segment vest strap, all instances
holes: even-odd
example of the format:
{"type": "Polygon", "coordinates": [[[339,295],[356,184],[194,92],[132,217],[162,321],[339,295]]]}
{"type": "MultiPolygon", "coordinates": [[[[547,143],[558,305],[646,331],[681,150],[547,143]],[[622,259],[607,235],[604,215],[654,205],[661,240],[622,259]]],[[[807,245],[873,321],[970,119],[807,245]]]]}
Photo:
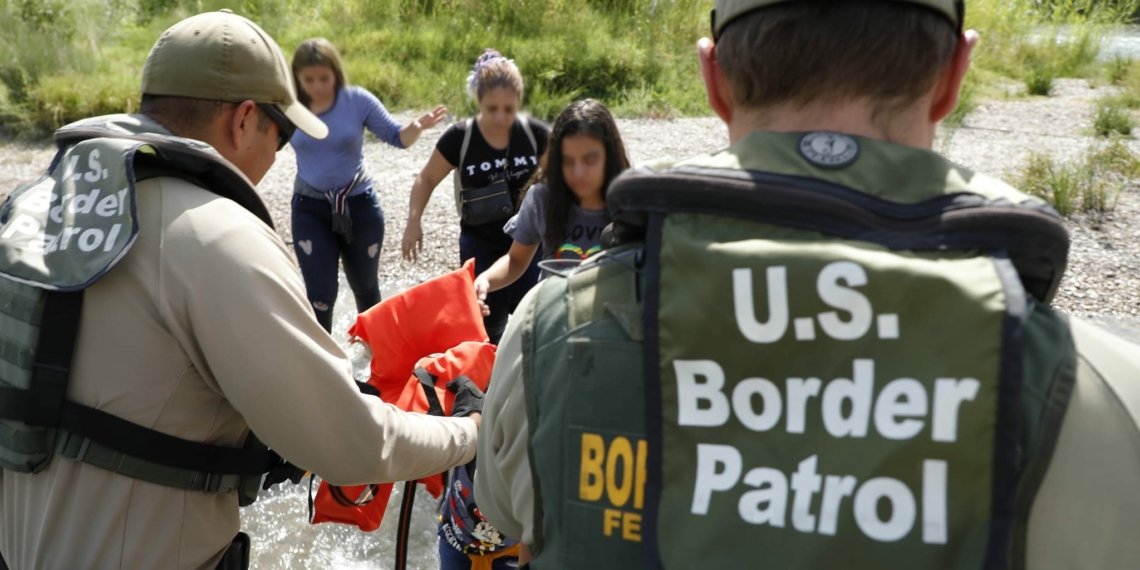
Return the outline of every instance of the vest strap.
{"type": "Polygon", "coordinates": [[[220,494],[238,490],[242,475],[212,473],[167,467],[124,454],[86,438],[66,431],[61,437],[58,446],[59,453],[63,458],[73,461],[79,461],[105,470],[136,479],[188,491],[198,491],[210,494],[220,494]]]}
{"type": "MultiPolygon", "coordinates": [[[[103,411],[71,402],[62,402],[59,422],[54,426],[70,432],[81,434],[93,442],[123,455],[155,463],[161,466],[194,472],[240,475],[262,475],[283,461],[276,453],[268,450],[255,450],[234,448],[189,441],[138,425],[103,411]]],[[[0,388],[0,419],[23,421],[31,399],[29,391],[12,388],[0,388]]]]}
{"type": "Polygon", "coordinates": [[[896,250],[938,251],[949,249],[1004,250],[1013,262],[1025,288],[1034,298],[1047,303],[1055,296],[1066,267],[1069,244],[1068,232],[1052,209],[1034,203],[1014,204],[965,193],[951,194],[916,204],[897,203],[823,181],[752,171],[731,171],[690,167],[664,172],[630,171],[614,181],[606,197],[614,222],[614,239],[620,244],[643,239],[652,213],[685,212],[702,213],[750,220],[774,225],[822,233],[846,239],[874,243],[896,250]]]}
{"type": "Polygon", "coordinates": [[[440,417],[445,417],[442,406],[434,389],[437,378],[428,372],[424,368],[420,367],[414,370],[413,374],[419,381],[424,391],[429,406],[428,415],[440,417]]]}
{"type": "Polygon", "coordinates": [[[27,394],[27,409],[24,421],[28,426],[53,427],[59,424],[64,406],[72,359],[78,334],[79,322],[82,311],[83,291],[71,292],[47,291],[30,385],[27,394]]]}

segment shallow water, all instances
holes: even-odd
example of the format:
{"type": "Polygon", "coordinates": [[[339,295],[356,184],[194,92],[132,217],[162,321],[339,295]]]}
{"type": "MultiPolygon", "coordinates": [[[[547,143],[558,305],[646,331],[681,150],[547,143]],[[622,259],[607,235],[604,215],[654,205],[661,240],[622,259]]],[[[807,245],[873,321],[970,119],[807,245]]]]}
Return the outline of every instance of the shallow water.
{"type": "Polygon", "coordinates": [[[1129,26],[1120,33],[1107,38],[1101,52],[1101,58],[1111,58],[1117,56],[1131,58],[1140,58],[1140,26],[1129,26]]]}
{"type": "MultiPolygon", "coordinates": [[[[287,483],[262,493],[256,504],[242,510],[242,530],[250,535],[253,547],[251,568],[259,570],[327,569],[366,570],[390,569],[394,567],[396,526],[404,485],[396,484],[381,527],[376,532],[366,533],[355,527],[329,523],[318,525],[308,524],[308,479],[296,486],[287,483]]],[[[407,568],[419,570],[435,569],[439,567],[436,501],[419,486],[411,529],[407,568]]],[[[354,301],[342,271],[338,299],[334,311],[334,336],[353,358],[354,373],[359,380],[368,378],[368,356],[360,347],[347,344],[347,330],[356,318],[354,301]]],[[[386,297],[398,291],[391,283],[380,283],[386,297]]],[[[313,413],[330,413],[323,409],[313,413]]]]}

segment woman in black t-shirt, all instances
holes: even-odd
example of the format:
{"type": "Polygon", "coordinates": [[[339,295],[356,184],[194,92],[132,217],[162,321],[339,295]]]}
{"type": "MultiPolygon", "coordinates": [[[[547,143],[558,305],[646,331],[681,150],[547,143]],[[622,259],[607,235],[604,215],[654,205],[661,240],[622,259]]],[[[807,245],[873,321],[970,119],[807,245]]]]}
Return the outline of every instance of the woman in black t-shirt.
{"type": "MultiPolygon", "coordinates": [[[[540,158],[545,151],[550,130],[546,124],[531,118],[517,115],[524,93],[523,80],[516,66],[496,51],[488,49],[477,61],[469,80],[469,93],[477,100],[480,112],[474,119],[454,124],[439,139],[435,151],[414,182],[410,200],[409,217],[402,241],[403,258],[414,261],[422,249],[421,217],[433,191],[447,175],[458,168],[458,183],[464,189],[476,189],[490,186],[505,177],[512,207],[499,218],[475,225],[461,219],[460,262],[474,258],[478,275],[509,251],[513,239],[503,232],[503,226],[519,207],[519,193],[537,169],[540,158]]],[[[535,261],[523,277],[507,288],[490,294],[486,303],[492,310],[484,322],[492,342],[497,343],[505,327],[507,318],[525,294],[537,281],[540,273],[535,261]]]]}

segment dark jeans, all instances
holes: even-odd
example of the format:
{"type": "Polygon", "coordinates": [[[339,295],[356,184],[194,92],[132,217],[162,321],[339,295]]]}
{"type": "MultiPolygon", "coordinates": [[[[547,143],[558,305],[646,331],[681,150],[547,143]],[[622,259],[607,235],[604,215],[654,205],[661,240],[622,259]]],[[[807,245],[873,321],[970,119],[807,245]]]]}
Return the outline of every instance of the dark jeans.
{"type": "MultiPolygon", "coordinates": [[[[471,557],[457,550],[448,544],[446,540],[439,538],[439,550],[441,562],[440,566],[440,570],[470,570],[472,563],[471,557]]],[[[492,561],[492,570],[514,570],[518,568],[518,557],[503,557],[492,561]]]]}
{"type": "Polygon", "coordinates": [[[353,241],[346,242],[344,237],[333,232],[331,203],[327,200],[298,195],[294,195],[292,202],[292,230],[294,247],[305,283],[308,298],[321,325],[331,333],[333,318],[333,311],[338,291],[338,262],[343,261],[345,275],[355,297],[357,312],[363,312],[381,301],[378,279],[378,267],[385,227],[384,217],[375,191],[370,191],[346,199],[352,222],[353,241]]]}
{"type": "MultiPolygon", "coordinates": [[[[497,344],[505,329],[508,317],[515,309],[527,292],[538,282],[541,272],[537,264],[542,257],[542,252],[540,247],[525,274],[508,287],[488,294],[486,302],[492,313],[483,319],[485,327],[492,343],[497,344]]],[[[496,261],[509,252],[509,246],[505,248],[495,246],[468,234],[460,232],[460,253],[461,263],[474,257],[476,275],[483,273],[496,261]]]]}

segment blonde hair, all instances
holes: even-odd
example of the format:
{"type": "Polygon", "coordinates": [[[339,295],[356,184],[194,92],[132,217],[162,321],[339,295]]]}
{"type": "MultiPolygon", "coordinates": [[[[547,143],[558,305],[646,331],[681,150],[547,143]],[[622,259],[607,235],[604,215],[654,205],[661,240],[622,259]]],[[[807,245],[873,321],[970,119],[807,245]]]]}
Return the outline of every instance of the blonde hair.
{"type": "Polygon", "coordinates": [[[329,68],[333,73],[336,79],[336,89],[339,90],[348,84],[341,55],[332,43],[324,38],[318,37],[303,41],[294,51],[291,67],[298,99],[301,103],[307,107],[312,103],[311,99],[305,92],[299,80],[299,73],[305,68],[313,66],[323,66],[329,68]]]}
{"type": "Polygon", "coordinates": [[[477,60],[468,78],[468,94],[479,102],[486,93],[493,89],[500,88],[507,88],[516,92],[521,100],[524,94],[524,82],[521,74],[514,62],[493,49],[487,48],[477,60]]]}

